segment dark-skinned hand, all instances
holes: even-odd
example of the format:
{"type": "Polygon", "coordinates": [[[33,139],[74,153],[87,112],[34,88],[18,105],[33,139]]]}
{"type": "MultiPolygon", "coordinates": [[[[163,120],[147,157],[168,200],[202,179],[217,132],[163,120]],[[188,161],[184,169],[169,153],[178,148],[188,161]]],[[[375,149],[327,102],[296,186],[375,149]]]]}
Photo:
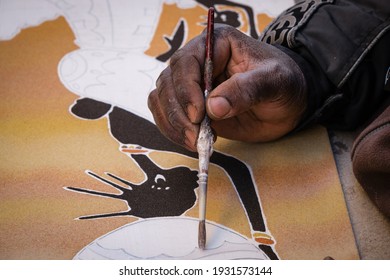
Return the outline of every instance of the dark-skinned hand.
{"type": "Polygon", "coordinates": [[[214,88],[205,102],[203,90],[203,68],[205,57],[205,32],[192,40],[172,56],[169,65],[160,75],[156,83],[156,88],[149,94],[148,105],[161,132],[172,141],[192,151],[196,151],[196,141],[199,130],[199,124],[207,113],[212,120],[211,125],[217,136],[247,142],[264,142],[278,139],[294,129],[300,120],[306,108],[306,85],[304,76],[299,67],[289,56],[279,49],[271,45],[258,41],[227,25],[215,25],[214,36],[214,67],[213,71],[214,83],[214,88]]]}

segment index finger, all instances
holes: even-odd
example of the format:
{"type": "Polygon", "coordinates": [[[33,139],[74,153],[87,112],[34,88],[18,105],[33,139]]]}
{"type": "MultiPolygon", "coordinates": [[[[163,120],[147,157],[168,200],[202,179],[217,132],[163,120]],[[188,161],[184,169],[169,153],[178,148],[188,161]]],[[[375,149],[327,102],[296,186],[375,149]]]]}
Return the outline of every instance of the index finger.
{"type": "Polygon", "coordinates": [[[202,88],[203,86],[203,68],[205,51],[204,47],[205,39],[203,34],[192,40],[182,48],[175,52],[170,61],[170,66],[172,73],[173,86],[175,87],[176,95],[177,99],[183,108],[191,122],[195,124],[199,124],[205,116],[205,102],[202,88]]]}

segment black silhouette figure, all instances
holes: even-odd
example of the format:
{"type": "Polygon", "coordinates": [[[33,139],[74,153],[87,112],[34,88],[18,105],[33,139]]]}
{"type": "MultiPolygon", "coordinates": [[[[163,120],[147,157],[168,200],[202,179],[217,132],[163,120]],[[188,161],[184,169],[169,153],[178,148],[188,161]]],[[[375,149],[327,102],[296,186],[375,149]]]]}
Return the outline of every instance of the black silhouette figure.
{"type": "MultiPolygon", "coordinates": [[[[168,195],[158,196],[148,190],[147,192],[152,196],[144,199],[152,199],[151,203],[142,204],[138,201],[134,202],[133,199],[144,197],[144,194],[137,194],[133,198],[134,190],[139,188],[139,193],[150,188],[156,177],[157,172],[153,163],[145,155],[139,155],[131,154],[132,158],[138,162],[142,161],[146,162],[149,160],[149,165],[143,168],[148,179],[140,186],[135,186],[128,182],[109,173],[107,175],[119,181],[132,188],[132,190],[126,189],[91,172],[87,174],[124,192],[119,196],[105,194],[78,188],[68,187],[69,190],[122,199],[128,202],[130,210],[122,213],[109,214],[90,216],[81,218],[94,218],[125,215],[134,215],[142,218],[149,217],[181,215],[195,203],[194,190],[197,186],[197,177],[187,168],[172,169],[163,171],[173,175],[168,182],[174,182],[174,177],[183,179],[176,180],[177,188],[168,195]],[[184,188],[184,199],[177,191],[180,187],[184,188]],[[185,186],[181,185],[184,181],[188,181],[185,186]],[[143,209],[151,207],[155,209],[143,209]],[[168,203],[170,207],[165,207],[168,203]],[[159,201],[161,199],[168,201],[159,201]],[[136,208],[141,205],[140,209],[136,208]]],[[[72,113],[81,118],[88,119],[97,119],[105,116],[109,119],[111,135],[120,143],[138,145],[150,149],[177,153],[191,157],[197,158],[197,154],[189,151],[171,142],[163,136],[154,124],[143,118],[120,108],[88,98],[81,98],[71,108],[72,113]]],[[[246,212],[251,226],[254,231],[267,232],[260,203],[249,167],[243,161],[215,150],[211,158],[210,162],[223,168],[232,181],[234,186],[246,212]]],[[[195,0],[207,8],[217,5],[224,5],[242,8],[247,14],[249,20],[250,34],[253,38],[258,38],[253,11],[251,7],[233,1],[223,0],[195,0]]],[[[164,62],[169,60],[172,54],[183,45],[185,34],[185,23],[181,20],[176,31],[170,38],[164,37],[170,47],[169,51],[155,58],[164,62]]],[[[241,24],[238,15],[235,11],[220,11],[216,9],[215,22],[228,24],[238,28],[241,24]]],[[[260,244],[259,247],[272,259],[279,259],[271,246],[260,244]]]]}
{"type": "Polygon", "coordinates": [[[258,35],[255,22],[254,15],[252,8],[246,5],[227,0],[195,0],[200,4],[206,7],[207,9],[211,7],[215,7],[215,23],[221,23],[228,24],[236,28],[241,26],[241,22],[239,21],[239,17],[237,13],[233,11],[219,11],[215,5],[222,5],[241,8],[246,12],[248,18],[250,31],[249,32],[251,37],[258,39],[259,35],[258,35]]]}
{"type": "MultiPolygon", "coordinates": [[[[243,24],[239,19],[239,14],[234,11],[227,11],[229,10],[219,11],[214,5],[222,5],[241,8],[246,12],[248,18],[249,24],[249,32],[251,37],[258,39],[259,36],[256,27],[254,16],[255,16],[252,8],[246,5],[226,0],[195,0],[200,4],[208,9],[208,8],[213,7],[215,8],[215,23],[221,23],[230,25],[238,29],[243,24]]],[[[164,36],[164,39],[169,46],[169,50],[166,52],[157,56],[156,59],[160,61],[164,62],[168,61],[175,51],[177,51],[183,44],[185,40],[185,22],[182,18],[178,24],[177,28],[171,36],[172,37],[164,36]]],[[[207,22],[201,23],[206,26],[207,22]]]]}
{"type": "Polygon", "coordinates": [[[160,54],[160,55],[156,57],[156,59],[162,62],[164,62],[168,61],[175,51],[176,51],[181,47],[184,42],[185,38],[185,22],[184,20],[180,20],[178,27],[175,32],[172,36],[171,38],[164,36],[164,39],[170,47],[170,48],[166,53],[160,54]]]}
{"type": "Polygon", "coordinates": [[[178,167],[170,169],[162,169],[150,160],[148,156],[141,154],[135,154],[131,156],[138,164],[143,171],[147,174],[146,179],[143,183],[137,185],[110,173],[105,174],[128,187],[124,187],[110,180],[108,180],[89,171],[87,173],[98,180],[115,188],[121,191],[121,194],[104,193],[91,190],[73,187],[66,187],[66,189],[83,193],[123,200],[128,204],[129,210],[124,212],[87,216],[80,217],[79,219],[89,219],[130,215],[144,218],[170,216],[180,216],[193,206],[196,201],[196,195],[194,190],[197,186],[197,171],[193,171],[186,167],[178,167]]]}
{"type": "MultiPolygon", "coordinates": [[[[173,143],[163,136],[155,125],[147,120],[130,112],[115,106],[105,106],[105,103],[87,98],[82,98],[75,103],[71,108],[71,112],[81,118],[90,119],[97,119],[107,115],[109,121],[111,134],[119,143],[138,145],[154,150],[173,152],[195,158],[197,158],[197,154],[189,151],[173,143]]],[[[247,214],[251,226],[254,231],[266,232],[266,228],[259,200],[249,167],[242,161],[234,157],[222,153],[218,151],[214,151],[210,161],[224,169],[226,173],[231,179],[247,214]]],[[[258,245],[271,259],[278,259],[272,247],[267,245],[258,245]]],[[[166,203],[174,204],[182,198],[175,195],[166,203]]],[[[197,187],[197,178],[188,176],[181,180],[192,180],[197,187]]],[[[152,171],[150,176],[148,170],[144,169],[145,173],[152,179],[156,172],[152,171]]],[[[177,212],[172,211],[165,216],[174,216],[177,212]]],[[[140,161],[135,153],[131,156],[137,161],[140,161]]],[[[179,170],[175,171],[174,176],[179,176],[179,170]]],[[[127,212],[128,215],[135,215],[135,212],[127,212]]],[[[156,213],[161,209],[155,209],[156,213]]],[[[75,190],[75,188],[69,188],[68,189],[75,190]]],[[[121,214],[126,216],[126,213],[121,214]]]]}

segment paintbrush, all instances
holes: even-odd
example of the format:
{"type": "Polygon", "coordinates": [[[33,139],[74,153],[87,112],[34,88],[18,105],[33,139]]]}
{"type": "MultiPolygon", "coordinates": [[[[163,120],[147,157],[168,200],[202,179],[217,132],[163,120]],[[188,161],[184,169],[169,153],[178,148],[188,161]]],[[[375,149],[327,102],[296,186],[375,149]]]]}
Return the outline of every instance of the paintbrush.
{"type": "MultiPolygon", "coordinates": [[[[198,183],[199,185],[199,217],[198,240],[198,247],[201,249],[205,249],[206,237],[206,227],[205,223],[206,213],[207,188],[209,163],[213,148],[214,136],[210,126],[210,120],[206,112],[203,122],[201,122],[199,135],[197,141],[197,148],[199,159],[199,171],[198,175],[199,179],[198,183]]],[[[204,77],[204,96],[205,100],[212,89],[213,73],[213,42],[214,20],[214,8],[211,7],[208,12],[207,30],[205,52],[204,77]]]]}

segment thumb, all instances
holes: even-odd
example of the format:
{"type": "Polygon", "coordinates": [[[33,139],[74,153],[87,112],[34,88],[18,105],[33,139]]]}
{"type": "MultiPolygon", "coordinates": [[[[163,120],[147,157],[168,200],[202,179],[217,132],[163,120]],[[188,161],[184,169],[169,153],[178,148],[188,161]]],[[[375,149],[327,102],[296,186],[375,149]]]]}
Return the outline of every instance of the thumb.
{"type": "Polygon", "coordinates": [[[255,70],[235,74],[219,85],[209,94],[206,105],[209,116],[214,120],[220,120],[236,116],[237,115],[248,110],[260,101],[260,94],[265,85],[259,81],[259,73],[255,70]]]}

